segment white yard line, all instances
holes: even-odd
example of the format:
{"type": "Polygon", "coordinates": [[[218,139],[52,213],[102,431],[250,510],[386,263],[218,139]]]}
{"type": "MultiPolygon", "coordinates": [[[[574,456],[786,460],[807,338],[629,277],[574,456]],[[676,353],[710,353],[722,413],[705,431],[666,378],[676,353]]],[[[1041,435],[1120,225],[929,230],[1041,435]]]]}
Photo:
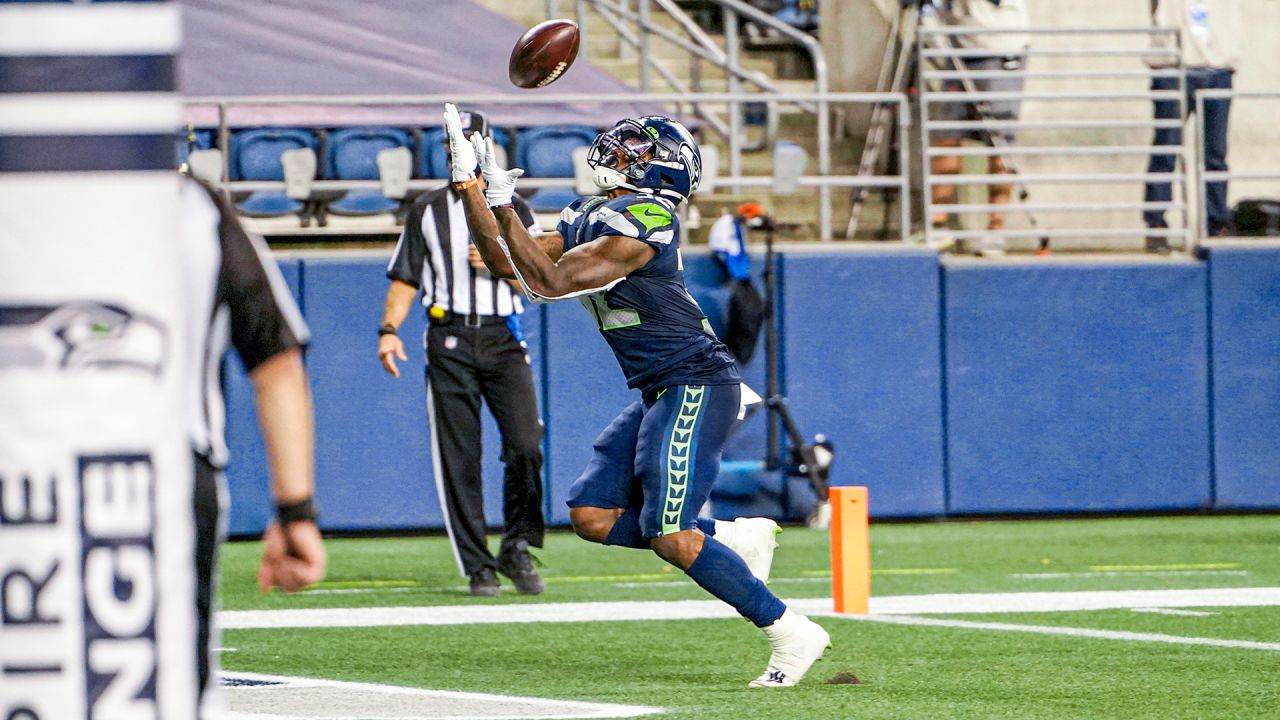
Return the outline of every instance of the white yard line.
{"type": "Polygon", "coordinates": [[[975,630],[1017,632],[1085,638],[1217,647],[1258,650],[1280,652],[1280,643],[1268,643],[1251,641],[1165,635],[1161,634],[1103,630],[1087,628],[1065,627],[970,621],[906,616],[869,615],[852,619],[898,625],[971,629],[975,630]]]}
{"type": "Polygon", "coordinates": [[[1151,608],[1131,608],[1131,611],[1137,613],[1190,617],[1205,617],[1218,615],[1220,613],[1201,611],[1153,607],[1151,608]]]}
{"type": "Polygon", "coordinates": [[[223,672],[224,679],[263,684],[220,688],[228,706],[227,720],[369,720],[417,718],[435,720],[520,720],[552,718],[583,719],[637,717],[664,711],[657,707],[601,703],[482,693],[449,691],[238,672],[223,672]]]}
{"type": "Polygon", "coordinates": [[[1109,577],[1155,577],[1178,576],[1247,576],[1250,572],[1243,570],[1167,570],[1163,571],[1094,571],[1023,573],[1009,574],[1010,578],[1035,580],[1054,579],[1071,579],[1109,577]]]}
{"type": "MultiPolygon", "coordinates": [[[[727,606],[715,600],[552,603],[512,605],[452,605],[444,606],[222,611],[218,617],[222,629],[439,625],[545,622],[583,622],[641,620],[679,620],[732,618],[738,616],[727,606]]],[[[1280,587],[1266,588],[1223,588],[1174,590],[945,594],[871,598],[870,610],[876,615],[961,614],[1055,612],[1142,608],[1280,606],[1280,587]]],[[[834,615],[830,598],[807,598],[787,601],[798,611],[812,615],[834,615]]]]}

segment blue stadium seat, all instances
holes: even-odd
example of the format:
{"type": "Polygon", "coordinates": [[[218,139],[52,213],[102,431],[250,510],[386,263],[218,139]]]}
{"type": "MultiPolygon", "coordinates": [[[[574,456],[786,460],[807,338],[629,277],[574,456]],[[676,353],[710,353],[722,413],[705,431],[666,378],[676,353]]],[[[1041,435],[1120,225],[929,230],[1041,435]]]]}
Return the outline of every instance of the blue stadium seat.
{"type": "MultiPolygon", "coordinates": [[[[519,134],[518,139],[516,165],[525,169],[529,177],[574,177],[572,154],[576,148],[589,146],[600,132],[593,127],[582,125],[554,125],[526,129],[519,134]]],[[[544,188],[527,197],[532,209],[539,212],[557,212],[579,196],[571,188],[544,188]]]]}
{"type": "MultiPolygon", "coordinates": [[[[230,180],[272,180],[283,181],[284,173],[280,158],[286,150],[310,148],[314,150],[317,144],[316,137],[311,131],[297,128],[255,128],[234,132],[231,137],[230,160],[230,180]]],[[[303,202],[289,198],[283,191],[261,191],[253,193],[237,205],[239,212],[252,217],[277,217],[302,212],[303,202]]]]}
{"type": "Polygon", "coordinates": [[[202,150],[214,148],[217,131],[212,129],[196,129],[189,132],[185,130],[179,132],[177,138],[179,165],[186,163],[190,152],[194,150],[202,150]]]}
{"type": "MultiPolygon", "coordinates": [[[[449,178],[449,170],[444,149],[444,133],[441,127],[433,127],[423,132],[418,154],[417,175],[424,178],[449,178]]],[[[492,132],[495,143],[506,150],[508,158],[512,157],[510,149],[511,141],[510,135],[501,129],[493,127],[492,132]]]]}
{"type": "MultiPolygon", "coordinates": [[[[341,180],[378,180],[379,174],[376,159],[380,151],[397,147],[413,148],[412,138],[406,130],[386,127],[358,127],[337,130],[329,134],[324,167],[325,178],[341,180]]],[[[399,208],[401,202],[384,197],[378,190],[353,190],[329,204],[328,211],[335,214],[360,216],[394,212],[399,208]]]]}

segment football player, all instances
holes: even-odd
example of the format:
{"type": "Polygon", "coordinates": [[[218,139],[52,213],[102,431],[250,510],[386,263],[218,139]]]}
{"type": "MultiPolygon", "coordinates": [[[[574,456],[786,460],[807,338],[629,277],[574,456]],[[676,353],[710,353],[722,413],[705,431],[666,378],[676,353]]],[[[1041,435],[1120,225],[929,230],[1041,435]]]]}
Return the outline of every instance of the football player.
{"type": "Polygon", "coordinates": [[[587,157],[604,196],[578,199],[563,210],[556,232],[531,237],[511,206],[519,169],[503,170],[496,161],[491,140],[464,137],[456,107],[445,106],[445,125],[452,151],[451,177],[462,196],[468,224],[485,263],[496,277],[516,277],[534,303],[579,297],[613,351],[631,388],[641,391],[641,399],[624,409],[596,440],[591,462],[569,491],[570,518],[578,535],[592,542],[651,550],[762,629],[773,652],[764,673],[750,683],[753,688],[794,686],[830,644],[826,630],[788,607],[765,586],[759,566],[755,575],[744,559],[771,561],[776,525],[762,518],[723,524],[697,518],[718,472],[722,448],[739,412],[741,379],[733,361],[684,285],[676,208],[696,190],[702,168],[696,141],[680,123],[661,117],[628,118],[596,138],[587,157]]]}

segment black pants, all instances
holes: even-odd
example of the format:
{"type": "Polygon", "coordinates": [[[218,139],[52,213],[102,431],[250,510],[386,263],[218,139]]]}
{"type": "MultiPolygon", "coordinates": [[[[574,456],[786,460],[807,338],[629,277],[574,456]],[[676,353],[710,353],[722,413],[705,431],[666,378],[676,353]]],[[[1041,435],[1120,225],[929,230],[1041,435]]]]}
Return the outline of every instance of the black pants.
{"type": "Polygon", "coordinates": [[[522,539],[533,547],[541,547],[544,533],[541,442],[543,434],[531,370],[524,350],[504,323],[467,328],[460,318],[449,326],[434,325],[427,330],[427,393],[433,445],[437,453],[436,481],[447,528],[462,574],[497,565],[486,543],[481,468],[481,436],[480,409],[482,397],[496,420],[502,437],[502,460],[504,464],[503,535],[500,553],[522,539]]]}
{"type": "MultiPolygon", "coordinates": [[[[1210,171],[1224,171],[1228,169],[1226,161],[1230,99],[1212,99],[1204,102],[1204,117],[1199,119],[1204,128],[1204,154],[1206,169],[1210,171]]],[[[1233,82],[1233,72],[1225,69],[1191,68],[1186,71],[1186,111],[1195,112],[1195,96],[1201,89],[1231,89],[1233,82]]],[[[1225,182],[1208,183],[1206,195],[1206,213],[1212,230],[1231,221],[1233,216],[1227,202],[1227,186],[1225,182]]],[[[1143,199],[1147,202],[1169,202],[1172,198],[1171,183],[1159,181],[1148,181],[1143,199]]],[[[1182,146],[1182,127],[1172,128],[1157,128],[1154,133],[1153,146],[1182,146]]],[[[1154,115],[1156,119],[1184,119],[1177,100],[1155,100],[1154,115]]],[[[1170,154],[1152,154],[1149,161],[1148,173],[1171,173],[1176,169],[1175,156],[1170,154]]],[[[1159,91],[1177,90],[1178,79],[1157,77],[1152,80],[1152,90],[1159,91]]],[[[1143,213],[1148,227],[1163,227],[1165,223],[1164,210],[1154,210],[1143,213]]]]}
{"type": "Polygon", "coordinates": [[[194,453],[194,488],[193,505],[196,535],[195,548],[197,623],[196,664],[198,675],[199,698],[203,699],[210,679],[210,657],[211,619],[215,585],[214,573],[217,566],[217,549],[220,539],[220,502],[219,493],[220,471],[199,453],[194,453]]]}

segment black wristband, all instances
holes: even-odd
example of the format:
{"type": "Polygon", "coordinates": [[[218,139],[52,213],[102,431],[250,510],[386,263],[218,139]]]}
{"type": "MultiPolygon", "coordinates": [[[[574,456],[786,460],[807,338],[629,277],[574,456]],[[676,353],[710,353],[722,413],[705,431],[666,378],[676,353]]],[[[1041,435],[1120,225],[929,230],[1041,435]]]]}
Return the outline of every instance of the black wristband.
{"type": "Polygon", "coordinates": [[[290,503],[277,503],[275,508],[277,520],[282,527],[295,522],[310,521],[314,522],[319,518],[314,498],[310,497],[301,501],[290,503]]]}
{"type": "Polygon", "coordinates": [[[384,323],[379,328],[378,333],[379,337],[386,335],[394,335],[398,333],[398,329],[393,325],[389,323],[384,323]]]}

